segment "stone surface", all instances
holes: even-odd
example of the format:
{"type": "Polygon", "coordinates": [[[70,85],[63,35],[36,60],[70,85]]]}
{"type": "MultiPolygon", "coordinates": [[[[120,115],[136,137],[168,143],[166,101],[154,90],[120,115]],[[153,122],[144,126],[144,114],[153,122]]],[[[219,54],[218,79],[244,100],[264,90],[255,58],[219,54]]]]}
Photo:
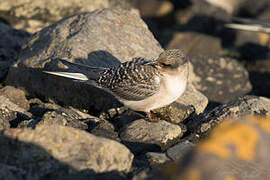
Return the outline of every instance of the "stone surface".
{"type": "Polygon", "coordinates": [[[184,141],[182,142],[181,142],[170,148],[166,151],[166,155],[171,159],[174,161],[176,161],[183,160],[183,159],[187,153],[191,151],[194,147],[196,145],[188,141],[184,141]]]}
{"type": "Polygon", "coordinates": [[[81,12],[93,11],[93,10],[101,8],[115,8],[117,9],[122,8],[127,9],[135,13],[139,13],[126,1],[116,0],[88,0],[84,1],[80,0],[81,1],[71,0],[56,1],[50,0],[45,1],[41,1],[19,0],[21,1],[13,0],[8,1],[2,0],[0,2],[1,5],[0,10],[0,17],[17,29],[22,29],[26,30],[30,32],[35,32],[65,17],[81,12]]]}
{"type": "Polygon", "coordinates": [[[191,152],[186,156],[185,161],[181,161],[176,164],[171,164],[162,169],[162,170],[150,179],[205,179],[205,177],[211,180],[222,179],[220,180],[231,179],[255,179],[253,180],[269,179],[270,177],[269,169],[270,165],[270,158],[268,154],[270,147],[270,117],[254,117],[240,118],[236,120],[232,119],[226,120],[216,128],[212,132],[209,137],[199,144],[194,151],[191,152]]]}
{"type": "Polygon", "coordinates": [[[56,58],[66,58],[74,62],[82,63],[94,66],[114,66],[122,62],[130,60],[134,57],[156,58],[163,50],[162,49],[140,17],[127,11],[121,10],[114,10],[104,9],[94,11],[90,13],[83,13],[66,18],[50,26],[35,34],[23,49],[19,60],[9,71],[7,83],[10,84],[23,87],[31,94],[35,94],[44,97],[48,97],[55,99],[63,104],[79,108],[98,110],[105,108],[104,105],[111,105],[115,100],[111,95],[88,85],[57,77],[48,75],[39,70],[44,69],[54,71],[61,70],[65,67],[62,63],[58,62],[56,58]],[[24,74],[23,78],[18,74],[24,74]]]}
{"type": "Polygon", "coordinates": [[[13,127],[17,127],[19,123],[25,120],[29,120],[32,116],[32,114],[28,112],[24,109],[20,107],[12,102],[7,98],[4,96],[0,95],[0,129],[6,129],[12,126],[13,127]]]}
{"type": "Polygon", "coordinates": [[[94,135],[103,137],[111,139],[118,141],[120,141],[119,136],[118,138],[118,133],[115,129],[114,125],[111,123],[105,120],[100,120],[102,121],[99,121],[97,125],[94,128],[90,130],[91,134],[95,134],[94,135]]]}
{"type": "Polygon", "coordinates": [[[198,129],[198,133],[201,135],[206,134],[214,127],[219,123],[228,118],[236,119],[244,117],[248,115],[270,115],[270,99],[263,97],[249,96],[245,96],[237,99],[227,104],[221,105],[217,107],[211,111],[202,115],[203,118],[198,121],[200,125],[198,129]]]}
{"type": "Polygon", "coordinates": [[[17,58],[22,45],[25,43],[30,36],[30,34],[23,31],[21,31],[13,29],[8,25],[1,22],[0,23],[0,71],[0,80],[4,78],[7,74],[8,73],[8,69],[11,65],[17,58]]]}
{"type": "Polygon", "coordinates": [[[206,55],[210,56],[219,55],[222,53],[222,48],[220,39],[217,38],[212,36],[198,33],[194,32],[181,32],[179,33],[175,33],[172,38],[172,40],[171,40],[166,48],[169,49],[181,49],[188,55],[206,55]]]}
{"type": "Polygon", "coordinates": [[[89,170],[93,171],[97,173],[115,171],[122,171],[129,172],[133,158],[133,156],[127,148],[121,144],[115,141],[95,136],[84,131],[68,127],[54,125],[52,126],[43,126],[38,126],[35,130],[27,129],[10,129],[3,132],[0,136],[0,142],[1,146],[0,155],[0,163],[11,165],[24,171],[26,176],[30,179],[38,179],[52,176],[57,174],[59,176],[66,176],[80,171],[89,170]]]}
{"type": "Polygon", "coordinates": [[[234,59],[219,57],[196,56],[192,56],[190,60],[192,65],[190,68],[190,75],[189,77],[195,88],[201,92],[207,97],[209,101],[221,103],[226,103],[234,99],[247,93],[251,90],[251,86],[247,70],[234,59]]]}
{"type": "MultiPolygon", "coordinates": [[[[162,120],[158,122],[155,123],[147,121],[143,119],[139,119],[125,125],[120,131],[120,136],[121,140],[127,142],[127,145],[134,145],[134,148],[131,150],[137,152],[141,151],[146,150],[148,146],[152,145],[157,146],[164,150],[168,148],[172,145],[176,143],[183,135],[184,131],[183,130],[180,126],[172,124],[162,120]]],[[[153,148],[152,146],[150,149],[153,148]]]]}
{"type": "Polygon", "coordinates": [[[0,94],[3,95],[9,99],[10,101],[26,110],[30,110],[28,109],[30,108],[28,100],[26,99],[25,92],[22,90],[15,88],[11,86],[5,86],[4,88],[0,89],[0,94]]]}
{"type": "Polygon", "coordinates": [[[167,157],[165,153],[147,152],[149,153],[146,153],[146,155],[150,164],[152,167],[163,164],[170,161],[171,160],[167,157]]]}
{"type": "Polygon", "coordinates": [[[43,115],[41,119],[38,118],[33,120],[34,121],[29,122],[28,127],[34,127],[42,125],[48,125],[46,126],[53,125],[58,125],[67,126],[84,130],[88,129],[88,125],[82,121],[83,119],[80,115],[73,111],[68,109],[62,108],[59,109],[55,111],[48,111],[43,115]]]}

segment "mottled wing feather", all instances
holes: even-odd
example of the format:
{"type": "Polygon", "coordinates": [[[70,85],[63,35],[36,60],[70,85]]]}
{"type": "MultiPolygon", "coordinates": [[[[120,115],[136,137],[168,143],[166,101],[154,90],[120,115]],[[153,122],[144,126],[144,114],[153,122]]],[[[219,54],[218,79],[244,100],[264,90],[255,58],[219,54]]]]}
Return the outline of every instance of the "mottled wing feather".
{"type": "Polygon", "coordinates": [[[137,101],[142,100],[155,94],[159,89],[160,85],[158,80],[160,73],[159,75],[158,71],[150,60],[146,60],[142,58],[134,58],[133,60],[128,62],[122,63],[119,67],[104,71],[100,78],[98,82],[101,86],[106,88],[110,90],[113,94],[119,98],[124,100],[137,101]]]}

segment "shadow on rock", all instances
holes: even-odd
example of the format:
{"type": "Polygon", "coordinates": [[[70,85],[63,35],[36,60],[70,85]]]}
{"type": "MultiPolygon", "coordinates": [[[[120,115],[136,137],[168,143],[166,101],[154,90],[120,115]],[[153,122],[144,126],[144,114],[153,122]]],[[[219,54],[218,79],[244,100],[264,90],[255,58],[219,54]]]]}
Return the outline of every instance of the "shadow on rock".
{"type": "MultiPolygon", "coordinates": [[[[8,75],[7,84],[15,86],[23,87],[31,96],[40,98],[44,101],[51,99],[55,101],[61,105],[72,106],[79,109],[84,109],[89,110],[92,114],[97,115],[101,111],[105,111],[120,104],[112,95],[100,89],[90,85],[65,78],[49,75],[43,72],[44,70],[53,71],[65,71],[72,72],[70,69],[66,69],[64,65],[56,58],[48,58],[40,61],[42,63],[44,68],[30,68],[23,65],[20,67],[15,65],[11,67],[8,75]],[[18,76],[18,74],[23,74],[23,76],[18,76]]],[[[107,51],[94,51],[88,55],[88,59],[76,59],[74,62],[82,64],[87,65],[98,67],[102,67],[115,66],[121,62],[107,51]]]]}
{"type": "Polygon", "coordinates": [[[125,175],[122,173],[117,171],[113,171],[104,173],[97,173],[90,169],[78,170],[66,163],[62,162],[55,158],[47,151],[40,146],[36,144],[28,142],[24,142],[16,139],[13,139],[7,136],[0,132],[0,142],[1,146],[0,153],[0,179],[15,179],[19,180],[26,179],[46,179],[50,180],[63,179],[74,179],[74,178],[82,180],[91,179],[125,179],[125,175]]]}

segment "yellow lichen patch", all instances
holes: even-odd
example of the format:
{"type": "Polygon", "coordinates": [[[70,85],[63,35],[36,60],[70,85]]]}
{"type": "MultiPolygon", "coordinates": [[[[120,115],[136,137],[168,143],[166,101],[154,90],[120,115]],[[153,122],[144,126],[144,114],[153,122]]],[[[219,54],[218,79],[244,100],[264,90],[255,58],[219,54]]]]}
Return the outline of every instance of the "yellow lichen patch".
{"type": "Polygon", "coordinates": [[[268,45],[270,38],[269,34],[263,33],[259,33],[259,40],[261,45],[266,46],[268,45]]]}
{"type": "Polygon", "coordinates": [[[237,178],[236,178],[232,175],[228,175],[223,179],[226,180],[237,180],[237,178]]]}
{"type": "Polygon", "coordinates": [[[188,171],[187,174],[187,178],[185,179],[192,180],[200,180],[201,179],[201,175],[200,171],[195,169],[192,169],[188,171]]]}
{"type": "Polygon", "coordinates": [[[233,122],[232,120],[228,120],[226,121],[225,121],[216,128],[213,131],[210,135],[208,139],[198,146],[198,152],[203,151],[209,153],[214,154],[222,158],[226,158],[230,157],[231,153],[232,153],[229,147],[230,145],[234,147],[236,152],[237,157],[244,160],[253,160],[255,155],[255,152],[256,144],[258,140],[258,134],[255,128],[249,126],[240,122],[233,122]]]}
{"type": "Polygon", "coordinates": [[[252,122],[259,126],[264,130],[269,133],[270,133],[270,117],[265,117],[253,116],[249,118],[251,121],[252,122]]]}

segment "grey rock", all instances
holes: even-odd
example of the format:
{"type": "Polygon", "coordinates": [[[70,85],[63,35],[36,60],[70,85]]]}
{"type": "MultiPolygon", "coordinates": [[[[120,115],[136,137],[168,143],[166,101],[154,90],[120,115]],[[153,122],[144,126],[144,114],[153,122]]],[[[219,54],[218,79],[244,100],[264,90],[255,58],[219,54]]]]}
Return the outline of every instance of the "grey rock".
{"type": "Polygon", "coordinates": [[[224,120],[229,118],[236,119],[244,117],[250,115],[260,115],[265,116],[270,115],[270,100],[269,98],[253,96],[245,96],[237,99],[228,103],[217,107],[211,111],[202,115],[203,118],[199,121],[200,125],[198,129],[198,133],[201,135],[202,134],[207,134],[211,129],[224,120]]]}
{"type": "Polygon", "coordinates": [[[8,99],[7,97],[0,95],[0,130],[7,129],[11,127],[17,127],[19,123],[23,121],[28,120],[31,118],[32,114],[28,112],[24,109],[15,104],[8,99]]]}
{"type": "Polygon", "coordinates": [[[88,129],[88,125],[81,120],[83,120],[81,116],[75,112],[71,110],[63,108],[60,108],[60,109],[53,111],[48,111],[43,115],[41,119],[35,119],[28,123],[27,127],[34,127],[42,125],[48,125],[46,126],[53,125],[58,125],[67,126],[84,130],[88,129]]]}
{"type": "Polygon", "coordinates": [[[184,52],[188,55],[198,55],[196,54],[205,55],[212,55],[212,56],[216,55],[220,55],[222,51],[221,41],[217,38],[212,36],[198,33],[194,32],[182,32],[180,33],[175,33],[172,38],[167,47],[167,49],[174,49],[178,48],[183,49],[184,52]]]}
{"type": "Polygon", "coordinates": [[[137,152],[145,150],[146,151],[148,145],[152,145],[157,146],[164,150],[168,148],[172,145],[176,143],[183,135],[184,131],[183,130],[180,126],[173,124],[167,122],[162,120],[156,123],[150,122],[143,119],[139,119],[132,122],[123,127],[120,131],[120,136],[121,140],[132,144],[135,145],[134,149],[132,150],[137,152]]]}
{"type": "Polygon", "coordinates": [[[13,29],[8,25],[1,22],[0,23],[0,37],[1,35],[0,42],[0,79],[2,79],[7,75],[8,71],[9,68],[12,64],[18,57],[18,55],[22,45],[29,39],[30,35],[30,34],[23,31],[21,31],[13,29]]]}
{"type": "Polygon", "coordinates": [[[234,59],[229,58],[217,57],[198,56],[194,56],[190,58],[192,66],[190,66],[190,75],[189,77],[191,82],[192,82],[196,89],[203,93],[208,99],[210,101],[221,103],[226,103],[234,99],[247,93],[251,90],[251,85],[249,80],[249,76],[247,70],[234,59]]]}
{"type": "Polygon", "coordinates": [[[24,176],[26,173],[22,169],[14,167],[15,166],[12,166],[4,164],[0,164],[0,179],[7,180],[24,180],[24,176]]]}
{"type": "Polygon", "coordinates": [[[77,13],[91,11],[101,8],[114,8],[118,9],[121,8],[129,10],[135,13],[138,13],[136,9],[132,8],[128,1],[114,0],[88,0],[84,1],[68,0],[60,0],[56,1],[50,0],[46,1],[35,1],[31,2],[26,0],[17,1],[13,0],[8,1],[0,0],[1,6],[0,11],[6,13],[0,13],[0,18],[4,19],[16,29],[22,29],[26,30],[30,32],[35,32],[63,18],[77,13]]]}
{"type": "Polygon", "coordinates": [[[165,153],[147,152],[149,153],[146,153],[146,155],[150,164],[152,167],[160,165],[165,163],[171,161],[166,155],[165,153]]]}
{"type": "Polygon", "coordinates": [[[111,105],[115,100],[111,95],[91,86],[61,78],[44,74],[39,70],[49,70],[53,71],[66,70],[64,65],[56,60],[59,58],[67,58],[71,61],[94,66],[104,66],[109,67],[117,65],[121,62],[128,61],[135,57],[156,58],[163,50],[148,29],[146,25],[139,16],[124,10],[117,10],[103,9],[87,13],[83,13],[66,18],[50,26],[35,34],[22,51],[19,60],[12,67],[9,72],[7,79],[8,84],[24,87],[30,94],[35,94],[44,97],[49,97],[58,101],[66,105],[71,105],[80,109],[89,109],[93,111],[98,111],[104,108],[104,105],[111,105]],[[23,78],[20,74],[24,74],[23,78]]]}
{"type": "Polygon", "coordinates": [[[0,89],[0,94],[6,96],[10,101],[26,110],[30,110],[28,109],[30,108],[28,100],[26,99],[26,95],[24,91],[13,87],[11,86],[5,86],[4,88],[0,89]]]}
{"type": "Polygon", "coordinates": [[[183,141],[185,142],[181,142],[174,146],[170,148],[166,151],[166,155],[171,159],[174,161],[178,161],[182,159],[187,153],[191,151],[191,149],[193,149],[195,145],[192,143],[188,141],[183,141]]]}
{"type": "Polygon", "coordinates": [[[45,126],[38,126],[35,130],[27,129],[10,129],[3,132],[0,136],[0,142],[1,146],[0,155],[1,158],[0,163],[5,164],[11,164],[17,168],[19,168],[26,172],[25,176],[29,179],[38,179],[55,175],[62,176],[66,176],[81,171],[89,169],[97,173],[115,171],[121,171],[128,172],[131,167],[133,156],[127,148],[121,144],[115,141],[95,136],[84,131],[68,127],[60,126],[56,125],[50,126],[43,125],[45,126]]]}
{"type": "Polygon", "coordinates": [[[111,139],[118,141],[120,141],[120,138],[118,136],[118,131],[117,133],[113,124],[105,120],[100,120],[102,121],[99,121],[97,125],[90,131],[92,135],[93,133],[94,135],[103,137],[111,139]]]}

